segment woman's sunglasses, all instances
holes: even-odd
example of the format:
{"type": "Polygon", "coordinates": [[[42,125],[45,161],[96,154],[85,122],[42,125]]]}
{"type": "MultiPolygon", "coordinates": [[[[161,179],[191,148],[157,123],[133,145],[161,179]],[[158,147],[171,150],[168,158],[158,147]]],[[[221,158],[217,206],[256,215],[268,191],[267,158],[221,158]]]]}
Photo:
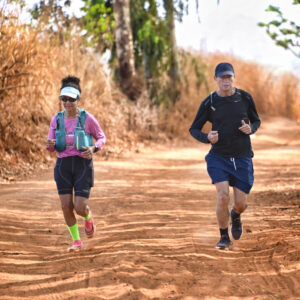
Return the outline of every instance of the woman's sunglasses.
{"type": "Polygon", "coordinates": [[[73,102],[74,102],[78,100],[79,99],[75,99],[67,96],[61,96],[60,99],[64,102],[68,102],[66,101],[73,102]]]}

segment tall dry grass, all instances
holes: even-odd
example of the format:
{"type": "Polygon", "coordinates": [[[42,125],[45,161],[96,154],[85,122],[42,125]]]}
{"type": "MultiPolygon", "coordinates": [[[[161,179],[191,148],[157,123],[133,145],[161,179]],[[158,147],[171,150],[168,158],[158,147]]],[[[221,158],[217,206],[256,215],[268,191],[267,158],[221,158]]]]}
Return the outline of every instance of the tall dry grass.
{"type": "Polygon", "coordinates": [[[73,32],[63,46],[52,37],[19,24],[17,16],[8,13],[4,9],[0,9],[0,54],[0,159],[0,177],[8,180],[26,174],[38,166],[40,167],[49,163],[49,155],[45,149],[45,144],[51,118],[62,108],[58,96],[62,78],[70,74],[77,76],[81,79],[82,96],[79,105],[93,114],[98,120],[108,138],[107,144],[101,153],[105,157],[117,154],[132,148],[138,143],[144,139],[154,138],[157,126],[157,114],[155,110],[150,108],[146,95],[142,95],[136,105],[132,103],[112,85],[110,80],[103,72],[98,57],[84,46],[80,37],[77,33],[73,32]]]}
{"type": "MultiPolygon", "coordinates": [[[[164,117],[160,119],[160,128],[165,131],[171,136],[179,137],[185,139],[190,138],[188,131],[193,121],[200,104],[211,92],[216,90],[217,86],[214,79],[214,69],[217,64],[224,61],[231,62],[234,66],[236,75],[235,86],[249,92],[253,97],[259,114],[271,116],[280,116],[300,121],[300,78],[290,72],[280,73],[273,69],[267,68],[254,62],[245,61],[236,57],[230,55],[219,53],[212,54],[196,53],[192,53],[181,63],[183,71],[188,77],[188,92],[186,88],[187,84],[183,81],[182,88],[182,99],[169,111],[164,113],[164,117]],[[194,72],[195,65],[194,60],[200,68],[206,79],[208,90],[203,82],[200,88],[196,88],[198,79],[194,72]]],[[[208,131],[210,127],[208,123],[203,130],[208,131]]]]}
{"type": "Polygon", "coordinates": [[[95,115],[107,136],[108,141],[100,155],[107,157],[120,154],[125,151],[136,148],[137,144],[146,140],[155,140],[164,141],[167,136],[171,139],[189,140],[188,130],[201,102],[216,87],[213,77],[215,65],[222,61],[232,61],[236,71],[236,86],[250,92],[255,100],[259,113],[271,115],[279,115],[294,119],[300,119],[299,98],[299,78],[287,73],[277,75],[255,63],[246,62],[235,57],[222,54],[206,55],[200,53],[186,54],[182,63],[182,70],[185,80],[182,85],[182,98],[169,110],[150,107],[146,91],[135,104],[130,101],[114,86],[111,79],[104,74],[97,55],[85,47],[75,28],[61,47],[61,40],[54,36],[49,37],[47,33],[23,26],[19,22],[16,14],[0,7],[0,178],[11,179],[27,174],[35,168],[47,165],[51,161],[45,147],[51,117],[62,109],[58,96],[62,78],[68,75],[76,75],[81,79],[82,95],[79,105],[95,115]],[[199,89],[195,87],[203,81],[199,89]]]}

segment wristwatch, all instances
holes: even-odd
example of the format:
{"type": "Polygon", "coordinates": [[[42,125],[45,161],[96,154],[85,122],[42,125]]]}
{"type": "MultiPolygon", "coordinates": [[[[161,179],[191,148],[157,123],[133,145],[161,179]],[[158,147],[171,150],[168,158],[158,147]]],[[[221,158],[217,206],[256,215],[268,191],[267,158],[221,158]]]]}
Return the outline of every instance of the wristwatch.
{"type": "Polygon", "coordinates": [[[96,153],[99,149],[95,144],[94,149],[94,153],[96,153]]]}

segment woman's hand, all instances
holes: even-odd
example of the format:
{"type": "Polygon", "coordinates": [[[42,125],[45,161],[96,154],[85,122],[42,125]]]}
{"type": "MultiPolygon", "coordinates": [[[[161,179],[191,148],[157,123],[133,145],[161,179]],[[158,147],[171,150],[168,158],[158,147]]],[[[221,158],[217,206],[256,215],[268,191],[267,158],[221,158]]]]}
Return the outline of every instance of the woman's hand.
{"type": "Polygon", "coordinates": [[[94,146],[90,146],[88,147],[83,147],[83,149],[87,149],[86,150],[82,152],[83,157],[86,159],[92,159],[94,150],[94,146]]]}
{"type": "Polygon", "coordinates": [[[212,145],[213,144],[214,144],[218,142],[218,131],[210,131],[208,134],[208,139],[212,145]]]}
{"type": "Polygon", "coordinates": [[[242,126],[238,128],[239,130],[248,135],[251,134],[251,128],[249,124],[245,123],[245,121],[243,120],[241,121],[242,125],[242,126]]]}
{"type": "Polygon", "coordinates": [[[46,146],[48,149],[55,147],[56,141],[55,139],[47,139],[46,146]]]}

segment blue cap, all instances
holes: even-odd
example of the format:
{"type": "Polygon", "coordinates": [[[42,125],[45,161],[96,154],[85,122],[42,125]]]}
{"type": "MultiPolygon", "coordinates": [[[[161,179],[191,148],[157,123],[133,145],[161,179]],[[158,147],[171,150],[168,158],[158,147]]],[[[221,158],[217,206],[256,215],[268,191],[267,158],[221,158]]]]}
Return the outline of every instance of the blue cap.
{"type": "Polygon", "coordinates": [[[74,99],[78,99],[80,95],[80,91],[77,89],[73,87],[67,86],[69,87],[63,87],[65,88],[61,89],[60,93],[60,97],[65,96],[66,96],[70,97],[74,99]]]}
{"type": "Polygon", "coordinates": [[[223,62],[225,63],[219,63],[216,67],[215,72],[215,76],[217,77],[221,77],[225,75],[235,76],[234,75],[234,71],[233,66],[229,63],[223,62]]]}

